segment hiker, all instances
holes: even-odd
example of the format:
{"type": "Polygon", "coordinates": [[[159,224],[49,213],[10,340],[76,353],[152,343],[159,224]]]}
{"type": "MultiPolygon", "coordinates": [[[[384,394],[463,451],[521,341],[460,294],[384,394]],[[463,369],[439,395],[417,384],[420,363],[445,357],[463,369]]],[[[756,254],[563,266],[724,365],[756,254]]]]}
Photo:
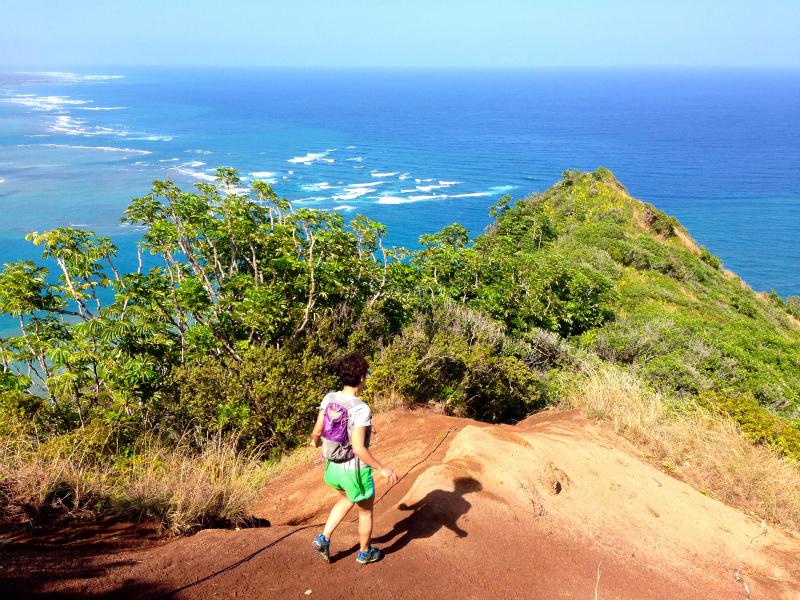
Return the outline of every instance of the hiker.
{"type": "Polygon", "coordinates": [[[373,469],[377,470],[391,484],[397,483],[398,479],[394,471],[380,463],[370,452],[371,408],[358,397],[364,386],[366,378],[369,374],[367,361],[360,353],[353,353],[334,360],[332,367],[339,378],[343,390],[327,394],[319,407],[319,414],[311,436],[311,446],[316,448],[322,445],[323,456],[326,460],[325,482],[338,491],[341,497],[331,511],[324,530],[311,544],[323,560],[330,562],[330,536],[354,505],[358,506],[360,549],[356,560],[361,565],[380,560],[380,550],[370,545],[373,526],[373,512],[375,489],[373,478],[373,469]]]}

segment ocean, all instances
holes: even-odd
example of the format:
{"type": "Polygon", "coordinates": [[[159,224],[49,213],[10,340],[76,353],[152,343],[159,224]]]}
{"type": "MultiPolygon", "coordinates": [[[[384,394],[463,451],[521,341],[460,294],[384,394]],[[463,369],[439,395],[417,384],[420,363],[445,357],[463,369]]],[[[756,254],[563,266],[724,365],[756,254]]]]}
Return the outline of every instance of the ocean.
{"type": "Polygon", "coordinates": [[[121,267],[133,268],[137,233],[118,221],[131,198],[147,194],[153,179],[170,179],[183,188],[211,179],[217,165],[238,168],[244,182],[260,177],[299,206],[341,211],[347,220],[360,213],[388,225],[390,244],[414,247],[419,236],[458,221],[477,236],[490,221],[487,208],[508,192],[516,199],[549,188],[566,169],[609,168],[634,196],[676,216],[696,238],[756,290],[800,295],[800,71],[721,70],[353,71],[349,70],[125,69],[96,73],[4,73],[0,81],[0,263],[40,257],[40,250],[24,240],[25,233],[73,225],[113,237],[121,248],[121,267]]]}

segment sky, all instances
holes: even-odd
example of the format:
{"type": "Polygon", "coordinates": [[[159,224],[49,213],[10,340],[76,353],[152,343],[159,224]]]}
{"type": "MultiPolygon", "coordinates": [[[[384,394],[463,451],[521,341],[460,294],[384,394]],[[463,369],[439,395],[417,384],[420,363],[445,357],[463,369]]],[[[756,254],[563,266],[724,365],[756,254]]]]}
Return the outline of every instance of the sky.
{"type": "Polygon", "coordinates": [[[547,0],[287,0],[280,2],[269,0],[0,0],[0,69],[49,69],[114,66],[227,66],[395,68],[705,67],[800,67],[800,0],[547,0]]]}

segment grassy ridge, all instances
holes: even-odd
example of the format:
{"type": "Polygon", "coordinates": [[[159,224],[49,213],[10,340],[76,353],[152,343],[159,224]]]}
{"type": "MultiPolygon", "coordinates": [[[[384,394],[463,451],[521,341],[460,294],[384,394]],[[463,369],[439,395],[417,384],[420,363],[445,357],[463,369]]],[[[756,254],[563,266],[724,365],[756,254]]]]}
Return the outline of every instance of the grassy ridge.
{"type": "Polygon", "coordinates": [[[581,335],[577,341],[608,361],[624,364],[663,393],[694,394],[707,390],[751,395],[763,406],[795,417],[800,401],[800,329],[785,310],[741,284],[741,280],[721,270],[717,257],[696,247],[679,223],[651,206],[632,200],[607,171],[601,169],[594,174],[571,175],[555,188],[538,197],[524,200],[519,212],[525,214],[541,204],[561,232],[551,251],[585,262],[616,280],[617,298],[611,305],[615,318],[581,335]]]}

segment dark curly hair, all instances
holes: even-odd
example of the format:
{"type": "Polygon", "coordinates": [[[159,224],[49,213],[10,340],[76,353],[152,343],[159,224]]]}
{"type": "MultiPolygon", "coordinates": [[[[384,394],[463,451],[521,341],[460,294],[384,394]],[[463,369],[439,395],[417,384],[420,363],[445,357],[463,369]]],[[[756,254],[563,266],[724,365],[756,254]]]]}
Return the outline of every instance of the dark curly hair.
{"type": "Polygon", "coordinates": [[[341,385],[344,386],[356,387],[360,383],[362,378],[368,372],[368,364],[363,355],[359,353],[353,353],[335,359],[332,364],[332,368],[339,378],[341,385]]]}

